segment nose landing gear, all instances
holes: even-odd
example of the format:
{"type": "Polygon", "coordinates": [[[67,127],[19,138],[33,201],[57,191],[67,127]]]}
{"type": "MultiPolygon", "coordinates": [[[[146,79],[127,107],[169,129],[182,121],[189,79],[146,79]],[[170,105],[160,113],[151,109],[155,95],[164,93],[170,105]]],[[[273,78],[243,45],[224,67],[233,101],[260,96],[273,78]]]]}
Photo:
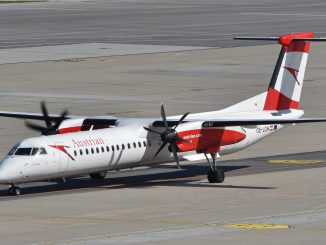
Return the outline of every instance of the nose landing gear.
{"type": "Polygon", "coordinates": [[[21,194],[21,189],[13,184],[11,184],[9,185],[8,194],[11,196],[16,196],[21,194]]]}
{"type": "Polygon", "coordinates": [[[211,162],[205,153],[205,156],[210,167],[207,174],[207,178],[210,184],[211,183],[223,183],[224,179],[225,179],[225,175],[223,169],[217,167],[216,160],[217,153],[211,153],[212,160],[211,162]]]}

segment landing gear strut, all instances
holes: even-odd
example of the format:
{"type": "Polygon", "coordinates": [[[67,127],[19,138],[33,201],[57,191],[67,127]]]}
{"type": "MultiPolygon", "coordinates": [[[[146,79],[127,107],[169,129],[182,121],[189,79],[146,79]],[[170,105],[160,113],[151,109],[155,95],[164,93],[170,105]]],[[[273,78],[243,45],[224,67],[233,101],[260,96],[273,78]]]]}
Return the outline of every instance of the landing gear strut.
{"type": "Polygon", "coordinates": [[[216,153],[211,153],[212,160],[211,162],[205,153],[205,155],[208,163],[210,167],[207,174],[207,178],[210,184],[211,183],[221,183],[224,181],[225,175],[223,169],[217,167],[216,160],[216,153]]]}
{"type": "Polygon", "coordinates": [[[16,196],[21,194],[21,190],[20,188],[15,186],[14,184],[11,184],[9,185],[8,194],[12,196],[16,196]]]}

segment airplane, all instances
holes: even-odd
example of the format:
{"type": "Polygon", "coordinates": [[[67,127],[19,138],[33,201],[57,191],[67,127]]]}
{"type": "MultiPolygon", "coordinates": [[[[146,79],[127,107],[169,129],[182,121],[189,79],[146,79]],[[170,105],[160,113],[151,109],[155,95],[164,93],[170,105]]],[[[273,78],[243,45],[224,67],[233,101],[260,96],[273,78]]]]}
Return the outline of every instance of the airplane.
{"type": "Polygon", "coordinates": [[[299,108],[304,77],[310,45],[314,41],[326,41],[324,38],[315,38],[314,32],[303,32],[305,33],[286,34],[279,37],[239,37],[234,39],[245,40],[256,40],[277,41],[282,47],[268,87],[266,91],[248,99],[221,110],[191,114],[188,112],[182,115],[172,116],[167,117],[163,103],[160,108],[161,118],[120,118],[109,116],[81,117],[68,115],[67,110],[58,115],[49,114],[45,102],[41,102],[41,113],[31,113],[4,111],[0,111],[0,116],[31,120],[44,120],[46,126],[41,126],[25,120],[26,126],[41,133],[41,136],[22,140],[13,147],[0,163],[0,183],[9,185],[8,195],[21,195],[21,190],[18,185],[23,183],[86,175],[93,179],[104,179],[109,171],[131,168],[175,161],[180,168],[179,158],[191,161],[206,160],[208,164],[207,180],[211,183],[223,183],[225,176],[223,170],[218,167],[217,158],[221,156],[240,151],[282,129],[287,125],[302,123],[325,122],[326,118],[301,118],[305,112],[299,108]]]}

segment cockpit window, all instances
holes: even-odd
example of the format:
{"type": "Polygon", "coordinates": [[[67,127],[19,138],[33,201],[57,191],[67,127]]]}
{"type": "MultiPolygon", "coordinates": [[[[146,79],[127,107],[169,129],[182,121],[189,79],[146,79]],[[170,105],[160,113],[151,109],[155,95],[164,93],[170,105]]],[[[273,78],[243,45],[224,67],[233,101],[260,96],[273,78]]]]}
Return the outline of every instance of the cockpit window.
{"type": "Polygon", "coordinates": [[[23,148],[25,147],[19,148],[19,145],[17,145],[13,147],[8,154],[8,156],[14,156],[12,155],[19,156],[28,156],[33,155],[31,156],[40,155],[46,155],[47,153],[46,149],[42,147],[40,148],[23,148]]]}
{"type": "Polygon", "coordinates": [[[18,148],[18,146],[16,145],[9,151],[10,152],[6,155],[11,156],[15,153],[18,148]]]}
{"type": "Polygon", "coordinates": [[[32,154],[30,155],[42,155],[47,154],[46,150],[44,149],[46,148],[33,148],[32,150],[32,154]]]}
{"type": "Polygon", "coordinates": [[[39,152],[41,152],[39,154],[43,155],[47,154],[46,150],[44,149],[46,148],[40,148],[39,152]]]}
{"type": "Polygon", "coordinates": [[[39,149],[40,148],[33,148],[32,150],[32,154],[30,155],[36,155],[38,153],[39,149]]]}
{"type": "Polygon", "coordinates": [[[16,155],[23,156],[29,156],[31,154],[32,148],[18,148],[16,152],[15,153],[15,157],[16,155]]]}

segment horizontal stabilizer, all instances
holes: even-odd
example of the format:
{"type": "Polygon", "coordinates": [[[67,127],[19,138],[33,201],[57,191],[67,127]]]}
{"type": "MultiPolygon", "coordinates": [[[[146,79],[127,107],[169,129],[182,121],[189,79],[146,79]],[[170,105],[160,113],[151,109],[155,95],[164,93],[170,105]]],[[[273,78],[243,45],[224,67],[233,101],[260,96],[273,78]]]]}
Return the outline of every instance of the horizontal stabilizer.
{"type": "MultiPolygon", "coordinates": [[[[245,40],[262,41],[279,41],[279,37],[235,37],[232,39],[237,40],[245,40]]],[[[301,41],[318,42],[325,42],[326,40],[326,38],[293,38],[292,41],[303,42],[301,41]]]]}
{"type": "Polygon", "coordinates": [[[311,123],[326,122],[326,118],[306,118],[304,119],[261,119],[255,120],[257,119],[241,120],[223,120],[207,121],[203,122],[202,126],[205,127],[216,127],[237,126],[250,126],[261,125],[282,124],[288,124],[311,123]]]}
{"type": "MultiPolygon", "coordinates": [[[[202,127],[218,127],[239,126],[250,126],[261,125],[282,124],[286,124],[315,123],[326,122],[326,118],[303,118],[299,119],[245,119],[233,120],[235,119],[226,120],[220,119],[222,120],[213,120],[215,119],[205,121],[197,119],[191,119],[182,123],[194,122],[198,122],[202,121],[202,127]]],[[[178,121],[177,119],[168,119],[167,122],[169,127],[173,127],[173,126],[177,125],[178,121]]],[[[152,125],[154,127],[164,127],[164,125],[162,121],[154,121],[152,125]]]]}

